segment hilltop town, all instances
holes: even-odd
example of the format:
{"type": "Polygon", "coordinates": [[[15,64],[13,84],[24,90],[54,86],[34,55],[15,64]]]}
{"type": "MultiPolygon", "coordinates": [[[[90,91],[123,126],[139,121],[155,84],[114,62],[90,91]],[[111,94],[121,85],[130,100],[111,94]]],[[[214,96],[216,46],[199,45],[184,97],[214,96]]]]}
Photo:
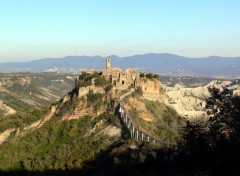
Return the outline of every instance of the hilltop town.
{"type": "Polygon", "coordinates": [[[113,92],[116,90],[124,90],[130,88],[141,88],[143,93],[143,97],[156,100],[160,97],[160,91],[161,85],[159,77],[159,75],[150,73],[142,73],[138,71],[131,68],[127,68],[126,70],[123,70],[117,67],[113,68],[111,66],[111,62],[110,57],[106,58],[106,68],[103,70],[97,71],[99,70],[91,69],[84,72],[77,77],[75,81],[75,89],[77,90],[77,94],[79,98],[84,95],[85,95],[91,90],[94,92],[98,92],[102,93],[104,90],[99,87],[96,81],[98,81],[100,75],[100,77],[102,77],[101,81],[110,83],[111,84],[113,88],[113,92]]]}

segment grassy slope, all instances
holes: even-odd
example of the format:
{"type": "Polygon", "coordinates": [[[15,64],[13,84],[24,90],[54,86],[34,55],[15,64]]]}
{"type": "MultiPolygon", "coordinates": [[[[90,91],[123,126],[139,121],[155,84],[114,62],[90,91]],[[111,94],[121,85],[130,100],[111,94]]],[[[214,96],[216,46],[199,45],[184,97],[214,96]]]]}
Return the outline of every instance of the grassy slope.
{"type": "Polygon", "coordinates": [[[154,122],[149,122],[139,118],[140,114],[138,112],[137,108],[130,104],[131,109],[129,113],[134,119],[135,122],[140,128],[154,136],[162,140],[173,143],[176,139],[178,136],[178,131],[177,133],[178,127],[185,125],[184,124],[184,120],[181,118],[179,116],[175,110],[169,107],[162,103],[155,101],[144,100],[146,107],[149,111],[154,116],[155,120],[154,122]]]}

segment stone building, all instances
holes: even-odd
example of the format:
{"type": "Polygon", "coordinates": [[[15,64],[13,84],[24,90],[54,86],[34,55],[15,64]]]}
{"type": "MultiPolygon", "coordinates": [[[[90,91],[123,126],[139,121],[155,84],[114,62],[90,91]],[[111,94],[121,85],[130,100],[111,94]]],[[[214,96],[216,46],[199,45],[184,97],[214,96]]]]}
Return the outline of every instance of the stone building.
{"type": "Polygon", "coordinates": [[[116,68],[111,68],[111,62],[110,58],[107,58],[106,61],[106,69],[104,70],[102,70],[102,74],[108,81],[109,79],[111,83],[116,86],[123,86],[127,87],[131,85],[137,86],[136,87],[140,85],[140,72],[137,71],[133,69],[129,68],[124,71],[122,69],[115,67],[116,68]]]}
{"type": "MultiPolygon", "coordinates": [[[[110,58],[106,58],[106,66],[105,70],[97,71],[93,69],[91,70],[87,70],[86,73],[91,74],[98,73],[102,73],[102,76],[106,78],[105,79],[110,81],[113,86],[118,89],[125,89],[131,86],[143,88],[142,89],[144,97],[150,97],[151,99],[155,98],[156,100],[160,94],[160,90],[161,84],[159,79],[155,79],[155,78],[151,79],[145,78],[147,77],[140,78],[140,72],[137,71],[131,68],[129,68],[123,71],[123,70],[117,67],[113,68],[111,66],[111,62],[110,58]]],[[[80,85],[80,77],[77,77],[75,83],[75,87],[78,92],[78,97],[80,97],[88,93],[89,90],[93,90],[95,92],[104,92],[104,88],[96,87],[94,84],[94,79],[92,80],[90,85],[86,87],[80,85]]]]}

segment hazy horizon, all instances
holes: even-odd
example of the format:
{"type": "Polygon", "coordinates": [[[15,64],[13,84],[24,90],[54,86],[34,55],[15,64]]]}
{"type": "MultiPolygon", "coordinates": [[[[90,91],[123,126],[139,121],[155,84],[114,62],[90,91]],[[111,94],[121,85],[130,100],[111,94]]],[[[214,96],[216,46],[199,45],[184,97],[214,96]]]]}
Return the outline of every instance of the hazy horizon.
{"type": "Polygon", "coordinates": [[[181,55],[173,53],[157,53],[147,52],[149,53],[135,54],[123,56],[120,56],[115,54],[103,55],[97,55],[99,54],[93,55],[70,55],[55,57],[48,57],[40,58],[24,59],[15,59],[3,61],[0,60],[0,64],[3,63],[7,63],[9,62],[16,63],[14,62],[19,63],[30,62],[32,61],[46,59],[59,59],[67,57],[83,57],[81,56],[93,57],[97,56],[102,57],[116,56],[120,58],[130,57],[139,55],[156,54],[165,54],[174,55],[191,59],[203,58],[214,57],[232,58],[240,58],[240,56],[225,56],[213,55],[198,57],[194,57],[181,55]]]}

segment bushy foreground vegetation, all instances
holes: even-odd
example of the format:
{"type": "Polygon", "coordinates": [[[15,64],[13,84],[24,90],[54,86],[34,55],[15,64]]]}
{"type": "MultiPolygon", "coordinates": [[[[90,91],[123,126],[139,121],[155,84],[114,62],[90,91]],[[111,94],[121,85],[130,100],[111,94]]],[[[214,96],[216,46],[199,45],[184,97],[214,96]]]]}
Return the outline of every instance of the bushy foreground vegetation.
{"type": "Polygon", "coordinates": [[[177,151],[177,155],[179,164],[179,168],[181,168],[187,172],[192,173],[201,173],[201,172],[214,175],[240,175],[239,161],[240,163],[240,96],[233,96],[230,91],[226,89],[220,93],[218,89],[214,88],[210,90],[212,96],[207,101],[207,106],[208,112],[212,117],[206,122],[188,122],[185,128],[181,130],[182,137],[179,141],[177,151]]]}

